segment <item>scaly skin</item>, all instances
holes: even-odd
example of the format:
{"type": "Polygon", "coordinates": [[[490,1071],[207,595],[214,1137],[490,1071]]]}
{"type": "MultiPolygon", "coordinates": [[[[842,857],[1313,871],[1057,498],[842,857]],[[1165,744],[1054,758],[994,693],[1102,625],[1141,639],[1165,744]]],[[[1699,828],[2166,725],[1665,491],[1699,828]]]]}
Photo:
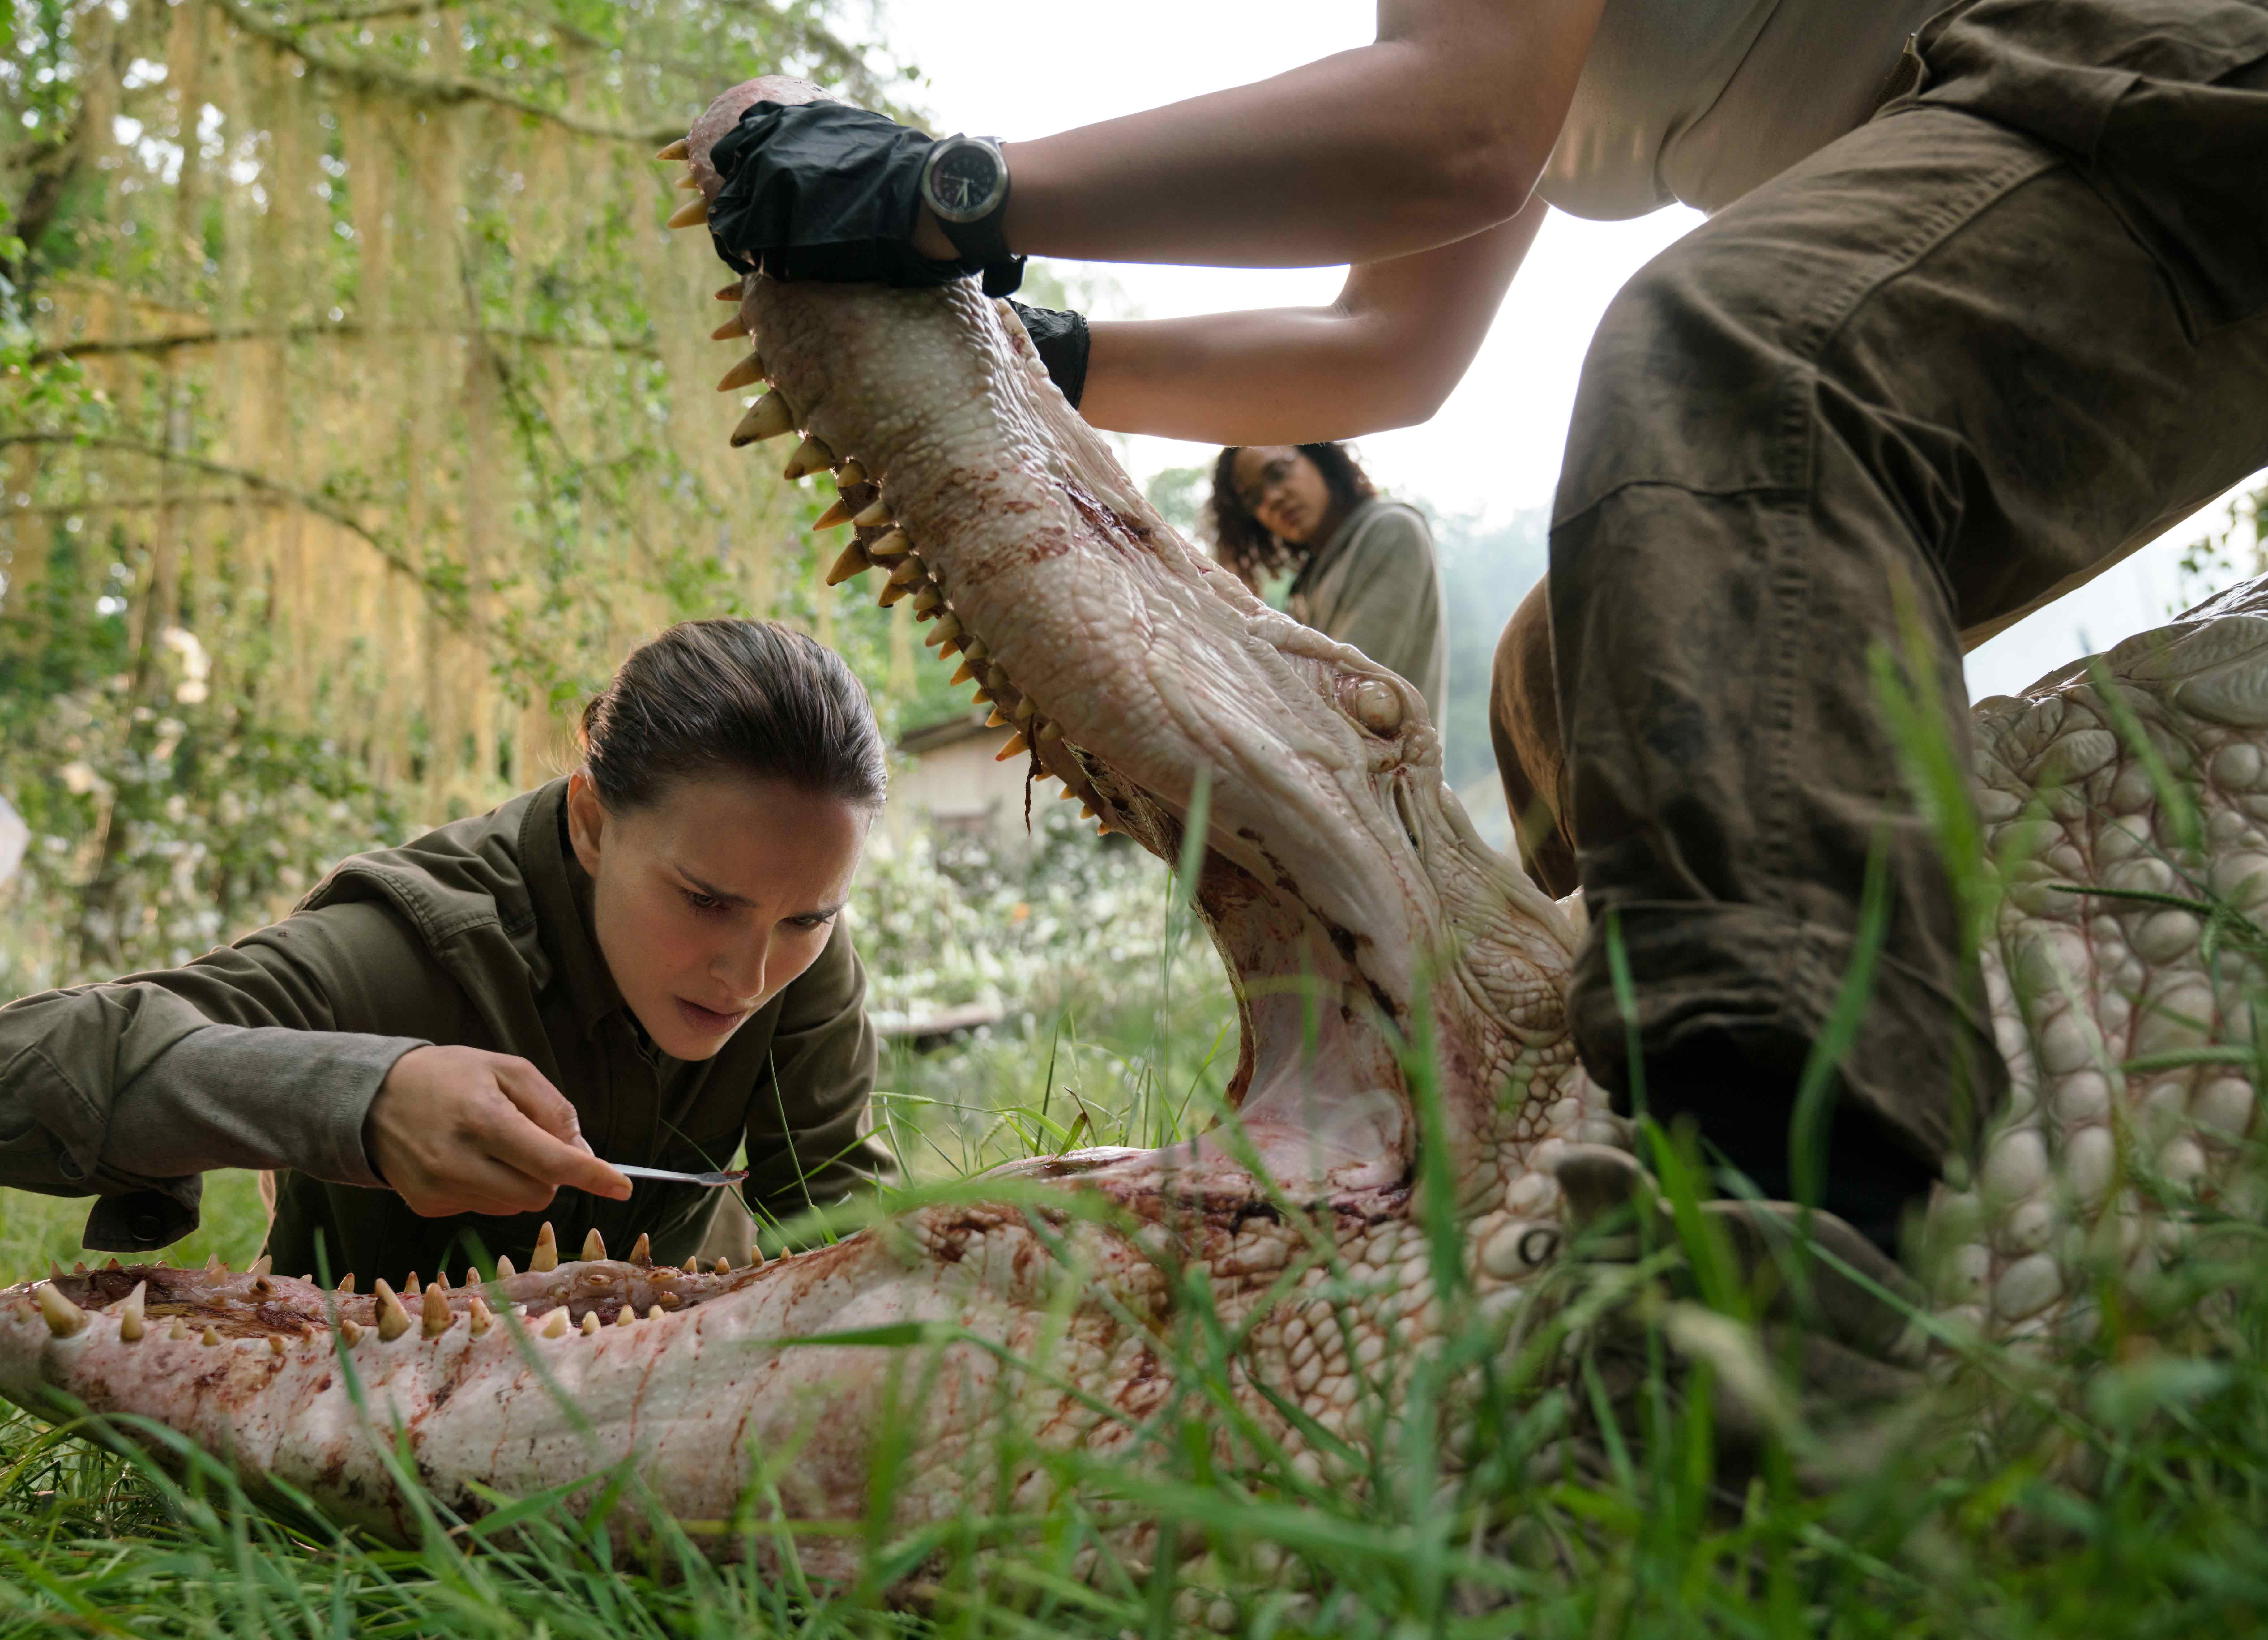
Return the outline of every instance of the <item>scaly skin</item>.
{"type": "MultiPolygon", "coordinates": [[[[1198,1281],[1223,1323],[1249,1430],[1219,1443],[1231,1464],[1272,1438],[1303,1474],[1332,1480],[1334,1462],[1278,1402],[1361,1448],[1392,1423],[1395,1372],[1426,1350],[1443,1323],[1416,1210],[1422,1121],[1403,1065],[1409,1043],[1436,1065],[1439,1134],[1472,1293],[1485,1312],[1512,1311],[1559,1245],[1559,1154],[1620,1130],[1574,1061],[1561,1002],[1580,908],[1557,906],[1479,842],[1440,778],[1440,740],[1415,690],[1369,660],[1268,609],[1164,526],[1049,383],[1012,314],[965,283],[931,292],[781,283],[750,278],[739,312],[775,393],[744,421],[741,441],[806,429],[794,467],[841,468],[850,512],[881,505],[840,570],[914,568],[895,592],[939,623],[1032,746],[1033,766],[1163,859],[1177,858],[1200,769],[1211,776],[1200,907],[1237,992],[1243,1024],[1233,1129],[1158,1151],[1088,1151],[988,1174],[997,1203],[928,1207],[826,1248],[728,1274],[692,1275],[598,1258],[492,1285],[476,1318],[468,1288],[411,1303],[397,1337],[380,1335],[381,1304],[280,1278],[136,1268],[75,1275],[0,1294],[0,1393],[32,1406],[52,1386],[99,1411],[141,1414],[381,1533],[406,1535],[413,1519],[379,1449],[398,1424],[423,1483],[457,1510],[572,1482],[627,1458],[660,1505],[685,1520],[724,1520],[760,1465],[791,1518],[861,1520],[879,1440],[905,1439],[892,1506],[901,1528],[986,1505],[1032,1506],[1057,1483],[1028,1448],[996,1439],[1012,1423],[1045,1450],[1144,1459],[1140,1422],[1172,1397],[1170,1333],[1198,1281]],[[918,1321],[966,1330],[927,1350],[776,1342],[918,1321]],[[612,1324],[627,1305],[647,1320],[541,1336],[554,1311],[612,1324]],[[141,1337],[124,1311],[144,1282],[141,1337]]],[[[1984,805],[1995,852],[2023,844],[1989,975],[2018,1094],[1975,1194],[1940,1201],[1935,1234],[1956,1245],[1948,1307],[2000,1333],[2073,1321],[2070,1271],[2095,1231],[2143,1266],[2171,1240],[2117,1181],[2117,1150],[2210,1189],[2228,1170],[2226,1141],[2162,1129],[2160,1109],[2235,1134],[2250,1123],[2250,1085],[2222,1065],[2123,1077],[2131,1056],[2250,1033],[2245,1013],[2215,997],[2252,972],[2226,940],[2211,973],[2189,912],[2051,891],[2048,879],[2186,892],[2181,871],[2248,905],[2268,888],[2268,621],[2227,599],[2204,618],[2121,646],[2109,660],[2174,774],[2203,779],[2204,853],[2190,859],[2080,680],[1979,708],[1984,805]]],[[[754,98],[816,95],[797,82],[762,81],[727,93],[693,132],[694,175],[713,188],[706,147],[754,98]]],[[[858,1539],[813,1535],[803,1548],[814,1575],[852,1575],[858,1539]]]]}

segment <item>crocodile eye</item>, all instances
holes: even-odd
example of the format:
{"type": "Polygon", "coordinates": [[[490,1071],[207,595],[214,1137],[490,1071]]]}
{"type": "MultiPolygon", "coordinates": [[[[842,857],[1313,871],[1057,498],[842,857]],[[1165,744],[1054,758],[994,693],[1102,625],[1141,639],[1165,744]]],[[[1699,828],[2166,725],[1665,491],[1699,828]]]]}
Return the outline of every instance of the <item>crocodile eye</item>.
{"type": "Polygon", "coordinates": [[[1529,1229],[1519,1239],[1517,1249],[1521,1263],[1530,1269],[1538,1268],[1546,1262],[1556,1254],[1560,1239],[1559,1231],[1550,1226],[1536,1226],[1529,1229]]]}
{"type": "Polygon", "coordinates": [[[1388,739],[1399,732],[1403,720],[1403,707],[1399,695],[1391,686],[1377,679],[1368,679],[1358,685],[1352,693],[1351,706],[1352,716],[1370,732],[1388,739]]]}

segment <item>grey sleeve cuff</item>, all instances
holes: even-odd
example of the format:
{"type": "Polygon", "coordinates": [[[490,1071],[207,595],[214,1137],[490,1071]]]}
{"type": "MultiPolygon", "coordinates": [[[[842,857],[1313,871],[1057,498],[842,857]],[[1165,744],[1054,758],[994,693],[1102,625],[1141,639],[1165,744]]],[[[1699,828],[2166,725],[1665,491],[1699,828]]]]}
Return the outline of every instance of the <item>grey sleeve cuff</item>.
{"type": "Polygon", "coordinates": [[[158,1180],[222,1167],[293,1169],[329,1183],[382,1187],[365,1154],[362,1135],[368,1107],[396,1059],[426,1042],[417,1039],[215,1024],[188,1033],[117,1091],[100,1158],[104,1171],[158,1180]]]}

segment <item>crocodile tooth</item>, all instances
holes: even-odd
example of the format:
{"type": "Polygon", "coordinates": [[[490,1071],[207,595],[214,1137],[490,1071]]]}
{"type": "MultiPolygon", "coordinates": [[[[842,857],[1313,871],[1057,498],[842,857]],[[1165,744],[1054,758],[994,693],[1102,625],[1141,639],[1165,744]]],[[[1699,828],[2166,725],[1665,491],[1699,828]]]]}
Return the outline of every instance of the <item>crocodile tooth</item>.
{"type": "Polygon", "coordinates": [[[619,1327],[627,1327],[632,1326],[637,1319],[634,1305],[625,1300],[618,1311],[614,1325],[619,1327]]]}
{"type": "Polygon", "coordinates": [[[121,1339],[126,1342],[137,1342],[144,1336],[145,1328],[146,1282],[137,1282],[133,1290],[121,1304],[118,1311],[121,1339]]]}
{"type": "Polygon", "coordinates": [[[272,1296],[275,1291],[269,1280],[263,1276],[254,1279],[251,1289],[251,1295],[256,1299],[265,1299],[272,1296]]]}
{"type": "Polygon", "coordinates": [[[852,511],[843,497],[839,495],[812,526],[815,530],[831,529],[853,521],[852,511]]]}
{"type": "Polygon", "coordinates": [[[963,645],[964,653],[972,664],[982,664],[990,659],[989,647],[979,638],[972,636],[963,645]]]}
{"type": "Polygon", "coordinates": [[[468,1289],[476,1289],[482,1284],[480,1276],[476,1268],[468,1266],[466,1272],[461,1284],[468,1289]]]}
{"type": "Polygon", "coordinates": [[[705,196],[687,201],[667,221],[667,226],[674,230],[705,223],[709,215],[709,205],[705,196]]]}
{"type": "Polygon", "coordinates": [[[630,1262],[642,1266],[650,1266],[652,1261],[650,1239],[647,1233],[641,1232],[630,1254],[630,1262]]]}
{"type": "Polygon", "coordinates": [[[553,1226],[549,1221],[545,1221],[541,1228],[531,1260],[530,1269],[535,1272],[549,1272],[556,1269],[558,1263],[556,1245],[553,1226]]]}
{"type": "Polygon", "coordinates": [[[891,525],[895,521],[887,503],[878,498],[856,514],[851,520],[857,527],[880,527],[891,525]]]}
{"type": "Polygon", "coordinates": [[[401,1297],[418,1297],[421,1291],[421,1284],[417,1272],[413,1269],[409,1274],[406,1284],[401,1291],[401,1297]]]}
{"type": "Polygon", "coordinates": [[[909,553],[891,571],[890,580],[893,585],[909,589],[926,581],[926,567],[918,555],[909,553]]]}
{"type": "Polygon", "coordinates": [[[955,671],[949,680],[949,684],[956,686],[963,682],[973,680],[976,676],[975,668],[968,659],[964,656],[955,671]]]}
{"type": "Polygon", "coordinates": [[[874,566],[865,549],[853,541],[842,553],[830,569],[826,578],[826,585],[832,587],[854,578],[874,566]]]}
{"type": "Polygon", "coordinates": [[[180,1319],[177,1318],[172,1321],[166,1336],[168,1342],[181,1342],[186,1340],[188,1335],[185,1324],[180,1319]]]}
{"type": "Polygon", "coordinates": [[[793,430],[796,418],[784,398],[775,390],[768,393],[751,407],[731,435],[730,444],[735,448],[772,438],[793,430]]]}
{"type": "Polygon", "coordinates": [[[689,169],[679,177],[674,186],[680,191],[698,192],[702,186],[698,178],[689,169]]]}
{"type": "Polygon", "coordinates": [[[267,1334],[267,1345],[271,1354],[280,1357],[286,1353],[286,1346],[281,1334],[267,1334]]]}
{"type": "Polygon", "coordinates": [[[944,648],[948,654],[959,651],[956,641],[962,629],[956,615],[948,611],[940,617],[924,640],[924,646],[944,648]]]}
{"type": "Polygon", "coordinates": [[[764,1257],[757,1245],[752,1243],[748,1251],[748,1268],[760,1267],[764,1261],[764,1257]]]}
{"type": "Polygon", "coordinates": [[[1029,699],[1026,698],[1019,701],[1012,710],[1012,716],[1019,726],[1027,729],[1030,728],[1037,716],[1036,710],[1029,699]]]}
{"type": "Polygon", "coordinates": [[[438,1283],[428,1288],[423,1296],[421,1318],[423,1336],[429,1339],[437,1337],[447,1331],[453,1322],[454,1317],[445,1291],[438,1283]]]}
{"type": "Polygon", "coordinates": [[[991,712],[988,715],[985,726],[990,727],[1007,726],[1012,720],[1003,713],[996,702],[991,712]]]}
{"type": "Polygon", "coordinates": [[[582,1261],[604,1261],[608,1256],[605,1242],[599,1230],[594,1226],[587,1233],[579,1255],[582,1261]]]}
{"type": "Polygon", "coordinates": [[[376,1315],[379,1333],[381,1342],[391,1342],[408,1331],[410,1324],[407,1312],[399,1297],[382,1277],[373,1284],[377,1298],[376,1315]]]}
{"type": "Polygon", "coordinates": [[[910,540],[902,530],[894,529],[868,545],[867,550],[878,562],[903,557],[911,553],[912,546],[910,540]]]}
{"type": "Polygon", "coordinates": [[[206,1274],[219,1274],[224,1275],[231,1273],[227,1265],[222,1261],[217,1254],[210,1254],[204,1270],[206,1274]]]}
{"type": "Polygon", "coordinates": [[[715,299],[724,302],[740,303],[744,298],[744,286],[741,282],[736,281],[718,289],[714,294],[715,299]]]}
{"type": "Polygon", "coordinates": [[[747,334],[737,313],[734,318],[723,322],[711,335],[711,341],[740,340],[747,334]]]}
{"type": "Polygon", "coordinates": [[[445,1270],[438,1271],[431,1285],[446,1293],[450,1290],[450,1285],[445,1270]]]}
{"type": "Polygon", "coordinates": [[[104,1267],[106,1271],[118,1271],[122,1269],[122,1264],[117,1257],[114,1256],[108,1260],[104,1267]]]}
{"type": "Polygon", "coordinates": [[[350,1349],[360,1342],[364,1330],[358,1323],[350,1318],[342,1318],[339,1324],[339,1333],[346,1345],[350,1349]]]}
{"type": "Polygon", "coordinates": [[[342,1276],[335,1290],[341,1295],[350,1295],[355,1292],[357,1278],[354,1273],[350,1271],[342,1276]]]}
{"type": "Polygon", "coordinates": [[[647,1320],[660,1320],[664,1316],[665,1313],[660,1305],[657,1303],[650,1305],[646,1317],[647,1320]]]}
{"type": "Polygon", "coordinates": [[[917,615],[925,615],[939,608],[944,603],[944,595],[935,585],[924,585],[913,593],[913,607],[917,615]]]}
{"type": "Polygon", "coordinates": [[[517,1273],[516,1267],[507,1255],[499,1254],[495,1262],[496,1277],[499,1280],[510,1278],[517,1273]]]}
{"type": "Polygon", "coordinates": [[[878,603],[884,607],[890,607],[908,595],[909,589],[907,585],[892,583],[886,585],[878,598],[878,603]]]}
{"type": "Polygon", "coordinates": [[[273,1269],[273,1257],[264,1253],[254,1261],[247,1269],[246,1274],[256,1278],[266,1276],[271,1273],[273,1269]]]}
{"type": "Polygon", "coordinates": [[[599,1332],[600,1325],[595,1310],[585,1312],[580,1329],[585,1336],[594,1335],[599,1332]]]}
{"type": "Polygon", "coordinates": [[[1004,761],[1027,752],[1029,744],[1021,732],[1012,733],[1007,741],[995,757],[995,761],[1004,761]]]}
{"type": "Polygon", "coordinates": [[[868,482],[868,474],[862,462],[854,458],[845,460],[838,472],[839,482],[845,486],[861,484],[868,482]]]}
{"type": "Polygon", "coordinates": [[[767,374],[760,351],[752,350],[727,371],[718,383],[717,392],[727,392],[746,386],[765,378],[767,374]]]}
{"type": "Polygon", "coordinates": [[[833,467],[834,453],[825,443],[814,436],[806,436],[791,455],[783,471],[783,478],[792,482],[811,474],[833,467]]]}
{"type": "Polygon", "coordinates": [[[73,1337],[87,1325],[86,1313],[51,1283],[42,1283],[34,1291],[35,1302],[52,1335],[57,1337],[73,1337]]]}
{"type": "Polygon", "coordinates": [[[730,1274],[731,1267],[729,1261],[726,1257],[720,1255],[715,1261],[713,1273],[718,1276],[730,1274]]]}
{"type": "Polygon", "coordinates": [[[657,152],[654,157],[655,160],[665,162],[688,158],[688,139],[681,137],[670,143],[657,152]]]}
{"type": "Polygon", "coordinates": [[[565,1336],[571,1329],[565,1305],[562,1305],[549,1312],[539,1331],[539,1336],[553,1339],[565,1336]]]}
{"type": "Polygon", "coordinates": [[[217,1347],[222,1342],[215,1328],[209,1324],[204,1327],[201,1337],[201,1342],[205,1348],[217,1347]]]}
{"type": "Polygon", "coordinates": [[[482,1298],[476,1294],[469,1301],[468,1310],[468,1329],[471,1336],[477,1337],[486,1335],[493,1323],[493,1313],[482,1298]]]}

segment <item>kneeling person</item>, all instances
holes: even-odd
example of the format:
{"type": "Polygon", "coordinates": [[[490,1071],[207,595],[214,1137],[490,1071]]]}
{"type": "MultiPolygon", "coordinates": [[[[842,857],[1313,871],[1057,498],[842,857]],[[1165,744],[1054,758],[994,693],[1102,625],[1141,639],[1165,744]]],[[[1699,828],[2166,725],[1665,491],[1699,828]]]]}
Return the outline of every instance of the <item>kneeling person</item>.
{"type": "Polygon", "coordinates": [[[84,1237],[90,1247],[136,1252],[172,1243],[195,1226],[202,1171],[227,1166],[282,1169],[268,1250],[285,1271],[353,1270],[365,1280],[464,1265],[477,1245],[526,1263],[545,1210],[569,1255],[594,1228],[618,1254],[646,1233],[657,1258],[679,1262],[699,1247],[719,1193],[687,1185],[630,1182],[600,1157],[685,1172],[725,1166],[745,1139],[751,1206],[784,1217],[841,1196],[887,1166],[865,1124],[877,1058],[860,964],[839,916],[887,779],[880,739],[865,693],[837,654],[769,622],[684,622],[633,652],[582,718],[584,763],[571,775],[405,845],[342,862],[289,918],[180,968],[30,997],[0,1011],[0,1182],[55,1194],[100,1194],[84,1237]]]}

